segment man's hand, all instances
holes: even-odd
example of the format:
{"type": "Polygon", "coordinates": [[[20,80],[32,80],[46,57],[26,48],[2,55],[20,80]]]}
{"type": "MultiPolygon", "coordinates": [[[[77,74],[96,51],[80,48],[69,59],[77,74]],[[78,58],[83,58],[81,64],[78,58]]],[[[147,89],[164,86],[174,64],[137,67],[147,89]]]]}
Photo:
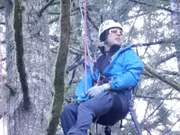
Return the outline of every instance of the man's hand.
{"type": "Polygon", "coordinates": [[[97,86],[97,85],[91,88],[87,91],[87,95],[92,98],[93,97],[99,94],[104,91],[110,90],[111,88],[110,84],[107,83],[102,85],[97,86]]]}
{"type": "Polygon", "coordinates": [[[76,102],[80,104],[81,103],[87,101],[89,98],[87,94],[86,93],[82,93],[79,97],[76,98],[76,102]]]}

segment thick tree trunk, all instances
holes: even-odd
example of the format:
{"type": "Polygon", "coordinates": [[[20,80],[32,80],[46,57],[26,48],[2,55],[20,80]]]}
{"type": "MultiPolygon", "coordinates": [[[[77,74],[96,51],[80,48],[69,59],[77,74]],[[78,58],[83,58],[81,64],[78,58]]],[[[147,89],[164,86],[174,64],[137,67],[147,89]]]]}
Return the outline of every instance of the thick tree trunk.
{"type": "Polygon", "coordinates": [[[44,4],[45,6],[45,1],[37,0],[31,0],[25,1],[19,0],[15,0],[12,2],[9,0],[4,0],[4,2],[6,13],[6,30],[7,52],[7,84],[12,87],[9,94],[7,116],[8,114],[8,135],[42,135],[46,134],[46,130],[48,123],[47,117],[47,113],[49,110],[52,98],[52,91],[51,72],[52,66],[49,62],[49,35],[48,26],[46,13],[43,13],[40,17],[38,13],[44,4]],[[12,8],[14,11],[13,13],[12,8]]]}
{"type": "Polygon", "coordinates": [[[172,19],[174,27],[175,43],[176,48],[177,52],[176,59],[177,57],[178,68],[180,73],[180,1],[178,0],[172,0],[170,1],[171,3],[171,10],[173,11],[172,14],[172,19]]]}

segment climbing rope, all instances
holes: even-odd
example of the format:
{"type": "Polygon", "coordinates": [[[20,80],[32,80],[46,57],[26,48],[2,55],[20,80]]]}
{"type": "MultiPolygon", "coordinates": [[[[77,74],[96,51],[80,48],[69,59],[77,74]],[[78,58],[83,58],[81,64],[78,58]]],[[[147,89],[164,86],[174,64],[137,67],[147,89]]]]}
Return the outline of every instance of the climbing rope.
{"type": "Polygon", "coordinates": [[[86,52],[88,53],[86,53],[90,60],[93,61],[93,57],[94,59],[96,58],[95,55],[95,48],[93,44],[93,41],[91,37],[91,33],[89,25],[87,19],[87,4],[86,0],[85,0],[81,2],[81,0],[79,2],[80,11],[81,15],[81,24],[85,24],[84,25],[82,32],[84,34],[82,34],[84,38],[85,41],[86,39],[86,44],[84,44],[86,47],[86,52]],[[90,47],[87,43],[87,37],[88,37],[90,45],[90,47]],[[82,7],[82,2],[83,4],[83,10],[82,7]],[[90,52],[91,49],[91,54],[90,52]]]}
{"type": "Polygon", "coordinates": [[[83,16],[84,20],[83,23],[84,21],[83,25],[84,27],[82,28],[84,28],[83,32],[84,30],[83,38],[84,38],[83,42],[84,48],[84,66],[85,80],[85,92],[87,89],[87,65],[86,67],[87,61],[87,35],[86,26],[87,28],[85,21],[86,23],[86,18],[87,20],[86,15],[87,15],[86,12],[86,7],[87,1],[85,0],[84,1],[83,5],[84,9],[84,18],[83,16]]]}
{"type": "Polygon", "coordinates": [[[4,100],[4,86],[3,88],[4,84],[2,74],[3,67],[2,69],[3,66],[1,65],[3,65],[2,60],[2,55],[1,44],[2,46],[1,41],[1,34],[0,37],[0,76],[1,90],[1,98],[2,104],[1,102],[2,114],[2,118],[3,126],[2,124],[3,128],[2,127],[3,131],[3,135],[5,135],[5,121],[4,116],[5,112],[4,109],[5,111],[4,107],[5,109],[4,100]]]}

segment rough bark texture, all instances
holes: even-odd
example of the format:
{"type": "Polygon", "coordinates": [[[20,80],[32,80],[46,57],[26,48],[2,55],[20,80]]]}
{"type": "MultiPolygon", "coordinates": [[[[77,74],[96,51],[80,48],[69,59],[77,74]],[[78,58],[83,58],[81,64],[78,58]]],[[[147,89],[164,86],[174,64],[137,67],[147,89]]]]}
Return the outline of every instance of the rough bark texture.
{"type": "Polygon", "coordinates": [[[171,10],[173,11],[172,14],[172,19],[174,27],[174,28],[175,44],[177,53],[176,58],[177,58],[178,68],[180,73],[180,1],[178,0],[172,0],[170,1],[171,3],[171,10]]]}
{"type": "Polygon", "coordinates": [[[6,22],[7,60],[7,84],[11,86],[14,90],[14,92],[9,92],[8,107],[7,113],[8,117],[8,135],[42,135],[46,134],[47,123],[47,113],[50,107],[52,96],[52,92],[51,73],[52,65],[49,64],[49,42],[47,18],[46,13],[43,13],[41,17],[37,16],[39,11],[46,2],[39,0],[31,0],[29,1],[15,0],[12,2],[9,0],[4,0],[5,9],[6,13],[6,22]],[[19,42],[22,43],[22,55],[17,55],[17,45],[19,45],[19,42]],[[18,65],[21,69],[24,64],[24,74],[26,77],[20,79],[21,74],[18,69],[18,65]],[[29,99],[28,109],[24,106],[27,99],[23,97],[26,95],[29,99]],[[13,18],[18,15],[22,15],[22,20],[14,21],[18,18],[13,18]],[[23,88],[24,83],[23,81],[27,81],[27,88],[25,92],[23,88]],[[17,57],[21,57],[23,63],[18,63],[17,57]],[[19,31],[18,27],[23,28],[19,31]],[[15,6],[19,6],[19,8],[15,8],[15,6]],[[21,26],[18,22],[23,24],[21,26]],[[26,78],[28,80],[22,80],[26,78]]]}
{"type": "Polygon", "coordinates": [[[60,43],[58,50],[56,61],[55,69],[54,84],[54,88],[55,92],[52,109],[51,113],[52,117],[49,124],[48,131],[48,135],[54,135],[56,132],[56,128],[59,122],[59,116],[62,106],[64,97],[65,83],[65,71],[68,53],[68,48],[70,37],[70,14],[71,0],[62,0],[61,3],[61,11],[60,24],[61,28],[60,43]]]}

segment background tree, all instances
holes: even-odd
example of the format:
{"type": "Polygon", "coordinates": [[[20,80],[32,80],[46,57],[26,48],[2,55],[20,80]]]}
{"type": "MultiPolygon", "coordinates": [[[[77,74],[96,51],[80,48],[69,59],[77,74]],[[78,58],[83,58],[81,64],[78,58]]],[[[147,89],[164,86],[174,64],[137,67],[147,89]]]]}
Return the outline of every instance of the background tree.
{"type": "MultiPolygon", "coordinates": [[[[94,47],[96,56],[98,56],[99,52],[97,46],[101,44],[97,38],[98,32],[98,27],[104,19],[115,19],[122,23],[124,30],[123,44],[133,44],[134,49],[142,59],[146,66],[146,68],[143,73],[141,82],[136,93],[136,103],[137,115],[141,125],[144,134],[167,134],[172,135],[180,134],[178,128],[180,124],[178,103],[180,99],[179,95],[180,87],[179,81],[180,83],[179,60],[179,15],[180,17],[179,1],[175,0],[168,1],[166,0],[98,0],[88,0],[87,5],[87,20],[91,36],[91,40],[88,41],[89,46],[92,40],[92,44],[89,48],[94,47]]],[[[58,51],[58,47],[60,43],[60,30],[61,32],[59,21],[61,10],[59,7],[60,1],[56,0],[51,0],[47,2],[42,2],[38,1],[39,4],[24,6],[22,15],[28,11],[26,8],[34,10],[29,10],[30,15],[27,25],[23,19],[22,26],[23,38],[30,37],[30,33],[39,33],[32,36],[35,42],[41,39],[38,44],[42,45],[42,35],[45,31],[40,32],[44,27],[50,30],[50,31],[46,33],[48,42],[49,47],[46,51],[47,55],[42,55],[50,58],[45,61],[38,60],[40,61],[36,64],[44,63],[47,67],[51,82],[47,85],[52,91],[53,71],[52,66],[56,59],[56,55],[58,51]],[[30,27],[32,31],[28,33],[24,33],[30,27]],[[43,25],[43,28],[39,30],[37,27],[43,25]],[[41,16],[43,16],[38,18],[35,13],[41,16]],[[49,69],[46,64],[50,65],[49,69]]],[[[79,66],[73,70],[70,68],[74,62],[82,61],[84,54],[83,40],[82,36],[84,31],[83,26],[83,1],[79,0],[79,1],[72,0],[71,9],[71,28],[70,36],[69,51],[67,63],[68,67],[68,74],[65,75],[65,82],[67,86],[65,93],[65,103],[70,102],[73,98],[73,93],[76,86],[80,79],[83,72],[82,66],[79,66]]],[[[11,64],[7,64],[7,71],[12,74],[6,76],[7,83],[14,89],[10,89],[12,96],[15,90],[15,92],[23,96],[21,89],[21,83],[14,59],[16,55],[15,52],[15,45],[14,30],[12,8],[14,1],[8,0],[4,0],[4,4],[0,8],[2,20],[1,26],[3,27],[3,15],[4,7],[6,7],[6,44],[3,40],[4,46],[7,46],[7,63],[13,63],[11,64]]],[[[124,123],[124,127],[121,131],[118,124],[112,127],[113,134],[136,134],[136,131],[132,122],[128,114],[124,123]]],[[[24,46],[24,62],[25,67],[30,63],[27,58],[29,53],[25,53],[32,50],[34,45],[30,45],[32,41],[26,39],[24,46]]],[[[15,93],[14,98],[18,99],[18,103],[14,102],[14,109],[18,108],[18,105],[24,101],[17,98],[15,93]]],[[[50,95],[48,100],[52,103],[53,95],[50,95]]],[[[27,80],[30,79],[32,74],[26,74],[27,80]]],[[[99,125],[99,132],[103,132],[103,128],[99,125]]],[[[35,69],[27,69],[28,72],[35,69]]],[[[8,99],[9,103],[12,103],[12,101],[8,99]]],[[[32,2],[24,2],[28,4],[32,2]]],[[[34,85],[40,84],[36,82],[34,85]]],[[[27,81],[30,90],[30,85],[27,81]]],[[[40,88],[38,86],[37,92],[40,88]]]]}
{"type": "Polygon", "coordinates": [[[10,1],[12,0],[5,0],[4,4],[6,16],[6,52],[6,72],[7,70],[6,82],[10,87],[7,102],[8,128],[8,135],[22,135],[26,134],[31,135],[41,135],[46,133],[47,123],[48,123],[47,114],[50,109],[50,105],[52,101],[53,96],[52,85],[52,66],[50,63],[49,44],[50,46],[49,37],[49,31],[47,19],[47,13],[39,14],[40,9],[41,11],[42,5],[46,5],[45,1],[37,0],[26,1],[18,0],[10,1]]]}

